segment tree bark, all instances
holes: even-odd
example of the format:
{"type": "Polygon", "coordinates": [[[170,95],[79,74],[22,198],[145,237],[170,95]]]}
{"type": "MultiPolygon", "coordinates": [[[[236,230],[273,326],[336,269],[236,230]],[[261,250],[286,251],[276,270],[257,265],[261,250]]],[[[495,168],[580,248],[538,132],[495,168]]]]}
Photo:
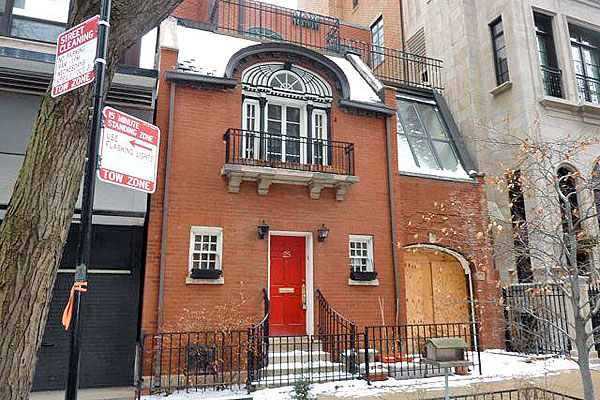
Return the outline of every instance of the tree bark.
{"type": "MultiPolygon", "coordinates": [[[[4,400],[27,400],[32,383],[37,353],[41,343],[53,287],[78,195],[84,166],[88,134],[87,126],[93,88],[91,84],[55,99],[51,98],[48,91],[41,103],[31,140],[3,222],[0,227],[0,398],[4,400]]],[[[108,74],[104,97],[111,81],[120,55],[136,39],[160,23],[183,0],[113,0],[108,56],[108,74]]],[[[70,27],[99,12],[100,1],[76,0],[72,2],[70,27]]]]}

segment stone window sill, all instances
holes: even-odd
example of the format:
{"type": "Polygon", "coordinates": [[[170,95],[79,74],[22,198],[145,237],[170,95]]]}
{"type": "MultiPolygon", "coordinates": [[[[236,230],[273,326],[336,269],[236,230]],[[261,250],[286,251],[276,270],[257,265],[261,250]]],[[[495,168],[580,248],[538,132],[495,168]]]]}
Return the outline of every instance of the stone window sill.
{"type": "Polygon", "coordinates": [[[499,85],[489,92],[494,96],[497,96],[504,92],[509,90],[511,89],[513,85],[512,81],[509,80],[499,85]]]}
{"type": "Polygon", "coordinates": [[[190,277],[186,277],[186,284],[199,285],[223,285],[224,283],[224,277],[221,277],[217,279],[195,279],[190,277]]]}
{"type": "Polygon", "coordinates": [[[600,105],[588,102],[575,101],[549,96],[543,96],[539,98],[539,103],[546,108],[561,111],[566,111],[575,114],[587,115],[596,117],[600,116],[600,105]]]}
{"type": "Polygon", "coordinates": [[[359,281],[348,278],[348,284],[351,286],[379,286],[379,280],[377,279],[370,281],[359,281]]]}

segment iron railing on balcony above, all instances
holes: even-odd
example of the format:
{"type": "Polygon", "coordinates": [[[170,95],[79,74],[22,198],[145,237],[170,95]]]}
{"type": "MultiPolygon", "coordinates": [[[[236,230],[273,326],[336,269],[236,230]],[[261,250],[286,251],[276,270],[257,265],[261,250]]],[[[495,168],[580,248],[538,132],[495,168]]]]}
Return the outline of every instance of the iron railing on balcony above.
{"type": "Polygon", "coordinates": [[[211,14],[211,23],[214,29],[225,34],[234,34],[264,41],[280,41],[292,43],[319,50],[326,50],[333,44],[337,43],[339,36],[339,19],[294,9],[290,9],[252,0],[215,0],[211,14]]]}
{"type": "Polygon", "coordinates": [[[372,69],[376,77],[389,84],[442,90],[442,61],[440,60],[385,47],[372,45],[355,39],[341,37],[340,21],[336,18],[308,12],[280,7],[253,0],[214,0],[209,23],[213,30],[220,33],[239,36],[262,41],[275,41],[295,44],[326,53],[342,56],[349,52],[358,54],[364,63],[372,69]]]}
{"type": "Polygon", "coordinates": [[[263,132],[252,131],[234,128],[230,128],[223,136],[226,146],[225,163],[230,164],[247,165],[339,174],[354,175],[354,144],[336,141],[294,136],[285,136],[263,132]]]}
{"type": "Polygon", "coordinates": [[[543,79],[544,91],[547,96],[562,98],[563,97],[562,82],[562,70],[545,66],[541,66],[542,78],[543,79]]]}
{"type": "Polygon", "coordinates": [[[581,101],[585,101],[597,104],[600,104],[600,79],[579,74],[577,74],[577,85],[579,97],[581,101]]]}
{"type": "Polygon", "coordinates": [[[442,77],[442,61],[437,59],[432,58],[386,47],[373,45],[352,39],[344,38],[340,38],[338,50],[341,53],[351,52],[359,55],[363,62],[372,70],[376,77],[385,83],[443,90],[442,77]]]}

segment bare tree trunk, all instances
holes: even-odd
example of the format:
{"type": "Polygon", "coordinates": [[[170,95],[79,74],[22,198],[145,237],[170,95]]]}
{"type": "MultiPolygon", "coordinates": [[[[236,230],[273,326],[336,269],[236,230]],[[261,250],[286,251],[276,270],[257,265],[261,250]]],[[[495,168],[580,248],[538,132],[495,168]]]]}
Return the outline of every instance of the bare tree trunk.
{"type": "Polygon", "coordinates": [[[578,354],[578,362],[584,393],[584,400],[595,400],[595,396],[589,361],[589,347],[587,339],[588,335],[585,328],[585,322],[578,312],[575,316],[575,343],[578,354]]]}
{"type": "MultiPolygon", "coordinates": [[[[5,400],[27,400],[32,382],[37,352],[41,343],[53,287],[63,248],[66,240],[81,182],[88,136],[87,131],[88,106],[90,108],[93,85],[89,85],[54,100],[47,93],[42,101],[25,158],[0,231],[0,399],[5,400]]],[[[183,0],[113,0],[108,59],[107,88],[112,80],[117,61],[127,46],[166,17],[183,0]]],[[[99,1],[77,0],[72,5],[71,26],[99,12],[99,1]]]]}

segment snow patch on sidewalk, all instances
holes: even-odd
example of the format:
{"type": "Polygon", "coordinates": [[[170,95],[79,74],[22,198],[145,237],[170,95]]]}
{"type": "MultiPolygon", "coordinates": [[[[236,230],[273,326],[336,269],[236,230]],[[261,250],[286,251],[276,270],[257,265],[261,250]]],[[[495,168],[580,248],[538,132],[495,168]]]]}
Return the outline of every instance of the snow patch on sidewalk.
{"type": "MultiPolygon", "coordinates": [[[[577,363],[562,357],[539,359],[533,357],[496,350],[481,352],[482,376],[475,371],[467,376],[450,375],[450,387],[462,387],[479,383],[494,382],[517,378],[523,380],[559,373],[561,371],[577,369],[577,363]]],[[[326,395],[347,398],[373,397],[392,392],[408,392],[444,389],[444,376],[440,377],[400,380],[391,378],[385,381],[374,382],[369,386],[364,380],[341,381],[318,384],[313,384],[311,392],[315,395],[326,395]]],[[[143,396],[142,399],[147,400],[153,399],[180,400],[216,399],[223,400],[232,395],[244,396],[245,392],[234,392],[230,391],[218,392],[208,392],[186,393],[174,394],[166,397],[158,396],[143,396]]],[[[290,398],[292,387],[285,387],[259,390],[251,394],[254,400],[282,400],[290,398]]]]}

